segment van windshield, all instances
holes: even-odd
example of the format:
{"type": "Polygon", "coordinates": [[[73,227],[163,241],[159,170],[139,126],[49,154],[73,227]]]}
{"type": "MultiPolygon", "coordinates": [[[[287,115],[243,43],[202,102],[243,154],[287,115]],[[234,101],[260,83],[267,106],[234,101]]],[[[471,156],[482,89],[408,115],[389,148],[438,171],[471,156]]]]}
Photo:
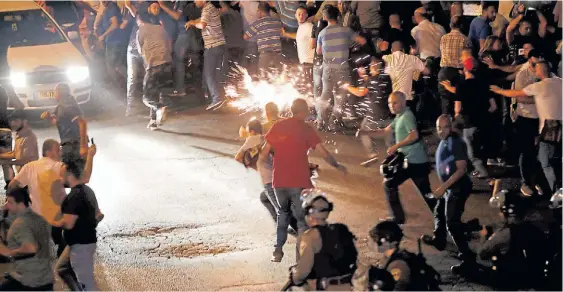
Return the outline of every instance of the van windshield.
{"type": "Polygon", "coordinates": [[[0,13],[0,42],[2,47],[17,47],[34,46],[56,44],[65,42],[66,40],[60,31],[46,14],[41,10],[37,9],[35,10],[13,11],[0,13]]]}

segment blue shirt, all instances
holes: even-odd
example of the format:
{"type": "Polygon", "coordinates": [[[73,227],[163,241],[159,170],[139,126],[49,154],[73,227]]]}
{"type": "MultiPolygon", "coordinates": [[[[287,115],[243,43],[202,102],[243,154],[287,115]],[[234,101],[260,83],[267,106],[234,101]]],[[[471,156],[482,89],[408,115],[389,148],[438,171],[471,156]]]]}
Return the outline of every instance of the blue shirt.
{"type": "MultiPolygon", "coordinates": [[[[122,15],[120,10],[116,3],[110,2],[104,9],[102,17],[100,24],[100,34],[105,33],[111,26],[111,18],[116,16],[118,25],[120,25],[122,21],[122,15]]],[[[126,43],[127,41],[126,36],[123,35],[123,31],[118,27],[117,29],[113,30],[110,34],[106,36],[105,41],[106,44],[113,44],[126,43]]]]}
{"type": "Polygon", "coordinates": [[[82,112],[77,103],[71,101],[69,105],[61,105],[57,106],[54,113],[56,117],[56,124],[60,137],[61,143],[70,142],[76,142],[80,141],[80,133],[79,128],[78,119],[82,117],[82,112]]]}
{"type": "Polygon", "coordinates": [[[467,147],[466,145],[459,135],[451,134],[446,140],[442,140],[439,145],[436,151],[436,171],[441,181],[444,182],[446,181],[457,171],[456,162],[462,160],[468,161],[467,151],[467,147]]]}
{"type": "Polygon", "coordinates": [[[320,32],[317,39],[317,45],[322,47],[323,61],[324,66],[340,68],[344,67],[348,67],[348,61],[349,57],[350,45],[354,38],[354,33],[350,28],[337,25],[329,25],[320,32]]]}
{"type": "Polygon", "coordinates": [[[479,40],[484,40],[492,34],[488,19],[481,17],[477,17],[472,20],[470,26],[469,35],[468,37],[472,40],[473,48],[479,50],[480,46],[479,40]]]}

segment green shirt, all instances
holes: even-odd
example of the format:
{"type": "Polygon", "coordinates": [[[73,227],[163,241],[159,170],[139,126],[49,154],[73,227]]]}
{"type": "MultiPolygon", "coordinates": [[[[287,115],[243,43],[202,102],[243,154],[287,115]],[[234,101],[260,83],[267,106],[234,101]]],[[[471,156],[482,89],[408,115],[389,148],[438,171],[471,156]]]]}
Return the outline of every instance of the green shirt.
{"type": "Polygon", "coordinates": [[[51,266],[50,227],[48,223],[40,216],[28,209],[17,217],[10,226],[7,236],[7,247],[12,250],[20,247],[25,242],[36,245],[38,249],[34,257],[15,261],[12,272],[9,272],[11,276],[22,284],[29,287],[37,287],[53,283],[53,274],[51,266]]]}
{"type": "MultiPolygon", "coordinates": [[[[417,125],[415,117],[411,110],[407,108],[403,113],[399,114],[395,117],[393,121],[390,125],[394,133],[395,143],[398,143],[402,141],[408,136],[410,132],[417,131],[417,125]]],[[[399,151],[404,154],[409,163],[419,164],[429,162],[425,146],[420,139],[412,144],[399,148],[399,151]]]]}

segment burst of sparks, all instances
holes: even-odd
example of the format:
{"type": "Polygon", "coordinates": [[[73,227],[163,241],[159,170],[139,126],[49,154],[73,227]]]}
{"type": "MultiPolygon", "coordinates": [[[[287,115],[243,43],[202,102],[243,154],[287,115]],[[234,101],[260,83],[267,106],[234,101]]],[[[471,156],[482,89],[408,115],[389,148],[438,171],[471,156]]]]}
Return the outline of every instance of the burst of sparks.
{"type": "Polygon", "coordinates": [[[303,73],[302,67],[297,74],[290,74],[285,65],[281,74],[269,74],[268,80],[259,79],[254,81],[245,68],[238,66],[234,77],[243,79],[237,84],[229,84],[225,89],[225,93],[231,100],[230,105],[246,112],[251,111],[257,111],[262,110],[267,103],[274,102],[278,107],[282,111],[289,109],[293,101],[298,98],[305,98],[307,101],[307,96],[300,93],[297,87],[302,79],[303,73]]]}

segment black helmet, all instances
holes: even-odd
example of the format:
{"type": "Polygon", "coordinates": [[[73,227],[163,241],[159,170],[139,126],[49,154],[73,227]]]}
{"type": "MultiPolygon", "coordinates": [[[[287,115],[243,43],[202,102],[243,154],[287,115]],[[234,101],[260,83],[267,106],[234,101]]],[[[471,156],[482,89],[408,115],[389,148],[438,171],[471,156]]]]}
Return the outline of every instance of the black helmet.
{"type": "Polygon", "coordinates": [[[394,242],[398,243],[402,240],[403,236],[403,232],[399,225],[394,221],[390,220],[386,220],[379,223],[373,228],[369,232],[370,237],[379,245],[383,244],[385,242],[393,243],[394,242]]]}
{"type": "Polygon", "coordinates": [[[304,189],[301,194],[302,208],[304,211],[305,215],[311,215],[319,213],[331,212],[333,209],[333,205],[326,197],[325,193],[318,189],[304,189]],[[324,201],[325,205],[319,208],[321,209],[317,209],[312,205],[319,200],[324,201]]]}
{"type": "Polygon", "coordinates": [[[525,204],[526,203],[518,191],[510,191],[505,194],[505,199],[503,204],[500,209],[506,218],[511,217],[522,218],[525,214],[526,211],[525,204]]]}

